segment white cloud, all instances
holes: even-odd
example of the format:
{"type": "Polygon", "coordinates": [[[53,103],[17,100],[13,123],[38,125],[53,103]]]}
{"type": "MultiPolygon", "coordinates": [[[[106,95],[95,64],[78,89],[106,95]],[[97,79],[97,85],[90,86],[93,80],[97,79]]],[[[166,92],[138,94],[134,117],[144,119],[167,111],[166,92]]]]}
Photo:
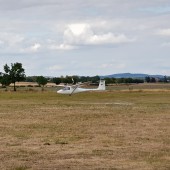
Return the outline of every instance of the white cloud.
{"type": "Polygon", "coordinates": [[[114,68],[119,69],[123,69],[127,66],[126,65],[125,63],[104,63],[106,64],[102,64],[100,67],[100,68],[105,69],[113,68],[116,69],[114,68]]]}
{"type": "Polygon", "coordinates": [[[34,43],[33,45],[26,47],[18,47],[20,48],[19,51],[21,53],[35,53],[39,51],[41,49],[42,45],[39,43],[34,43]]]}
{"type": "Polygon", "coordinates": [[[4,42],[0,40],[0,45],[3,45],[4,43],[4,42]]]}
{"type": "Polygon", "coordinates": [[[51,46],[50,44],[48,48],[52,50],[71,50],[76,49],[76,47],[71,45],[65,44],[61,44],[57,45],[53,44],[51,46]]]}
{"type": "Polygon", "coordinates": [[[170,42],[166,42],[162,44],[162,47],[170,47],[170,42]]]}
{"type": "Polygon", "coordinates": [[[38,43],[35,43],[34,45],[30,47],[30,50],[34,52],[37,52],[41,47],[42,46],[38,43]]]}
{"type": "Polygon", "coordinates": [[[50,66],[49,69],[51,71],[55,71],[62,70],[64,68],[62,66],[58,65],[52,65],[54,66],[50,66]]]}
{"type": "Polygon", "coordinates": [[[61,1],[57,0],[10,0],[0,0],[0,60],[2,64],[19,61],[26,65],[26,71],[32,74],[46,75],[67,74],[92,75],[101,74],[126,71],[145,71],[159,73],[160,67],[149,67],[157,62],[159,66],[164,64],[157,61],[161,57],[164,63],[169,63],[170,31],[170,17],[169,12],[170,0],[144,0],[140,1],[134,0],[107,0],[103,1],[95,0],[65,0],[61,1]],[[61,69],[61,64],[65,68],[60,71],[51,71],[61,69]],[[162,44],[162,48],[158,48],[158,44],[162,44]],[[30,63],[30,59],[34,64],[34,68],[30,63]],[[76,64],[71,64],[72,61],[76,61],[76,64]],[[115,48],[104,48],[109,46],[115,48]],[[156,32],[154,32],[155,29],[160,29],[156,32]],[[124,44],[132,43],[129,46],[124,44]],[[143,11],[140,9],[146,9],[143,11]],[[126,64],[124,66],[122,62],[126,64]]]}
{"type": "Polygon", "coordinates": [[[88,43],[86,42],[87,40],[88,38],[89,40],[89,36],[90,38],[93,34],[92,30],[90,29],[90,25],[88,24],[81,23],[77,24],[72,24],[68,25],[67,29],[64,32],[64,42],[70,44],[82,45],[88,43]]]}
{"type": "Polygon", "coordinates": [[[125,43],[132,42],[136,39],[129,39],[123,34],[115,35],[112,33],[106,33],[108,34],[98,35],[94,35],[91,37],[90,38],[88,41],[89,44],[95,44],[93,45],[104,44],[116,44],[125,43]]]}
{"type": "Polygon", "coordinates": [[[16,46],[18,44],[22,43],[24,39],[24,36],[18,34],[12,33],[0,32],[0,41],[6,44],[8,45],[6,46],[16,46]]]}
{"type": "Polygon", "coordinates": [[[14,33],[0,32],[0,45],[1,49],[0,53],[6,54],[19,53],[19,52],[21,48],[24,44],[25,37],[22,35],[14,33]]]}
{"type": "Polygon", "coordinates": [[[162,29],[156,32],[158,35],[166,36],[170,36],[170,29],[162,29]]]}
{"type": "Polygon", "coordinates": [[[28,0],[7,0],[3,1],[5,0],[0,0],[0,4],[1,3],[0,9],[7,10],[15,10],[20,9],[20,10],[24,8],[32,8],[40,6],[39,7],[46,5],[54,5],[59,3],[55,1],[57,0],[47,0],[49,1],[44,0],[38,1],[32,0],[26,1],[28,0]]]}
{"type": "Polygon", "coordinates": [[[84,34],[90,34],[88,35],[92,34],[92,32],[89,24],[79,23],[81,24],[72,24],[68,25],[68,28],[65,32],[65,34],[70,34],[71,33],[75,36],[80,36],[84,34]]]}
{"type": "Polygon", "coordinates": [[[67,29],[64,32],[64,41],[66,44],[83,45],[97,45],[112,44],[116,44],[133,42],[136,39],[131,39],[126,36],[127,35],[121,34],[116,34],[116,35],[111,32],[105,33],[95,34],[90,25],[86,23],[81,23],[77,24],[72,24],[68,25],[67,29]]]}

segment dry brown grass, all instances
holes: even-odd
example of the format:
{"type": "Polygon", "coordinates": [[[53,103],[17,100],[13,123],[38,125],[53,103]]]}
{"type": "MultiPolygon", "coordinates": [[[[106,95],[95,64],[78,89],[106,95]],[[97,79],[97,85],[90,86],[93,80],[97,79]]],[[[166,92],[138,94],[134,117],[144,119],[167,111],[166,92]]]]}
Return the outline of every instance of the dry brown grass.
{"type": "MultiPolygon", "coordinates": [[[[38,83],[34,82],[16,82],[16,86],[34,86],[32,87],[37,86],[38,86],[38,83]]],[[[54,83],[47,83],[46,86],[49,87],[54,87],[57,85],[54,83]]],[[[11,86],[13,86],[12,82],[10,85],[11,86]]]]}
{"type": "Polygon", "coordinates": [[[122,170],[169,170],[170,166],[170,129],[169,125],[170,119],[170,92],[161,92],[157,91],[151,92],[146,92],[142,91],[134,92],[125,91],[94,93],[95,92],[78,94],[71,96],[67,96],[59,95],[54,92],[30,92],[0,92],[0,169],[19,170],[32,169],[36,170],[70,169],[99,169],[122,170]]]}

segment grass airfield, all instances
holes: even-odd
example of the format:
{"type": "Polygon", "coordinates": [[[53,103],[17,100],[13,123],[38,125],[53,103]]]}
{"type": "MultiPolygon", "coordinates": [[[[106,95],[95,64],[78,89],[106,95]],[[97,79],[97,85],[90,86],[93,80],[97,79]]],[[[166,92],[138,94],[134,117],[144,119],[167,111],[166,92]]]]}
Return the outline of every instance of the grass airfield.
{"type": "Polygon", "coordinates": [[[93,92],[81,93],[70,96],[57,94],[54,88],[47,89],[43,92],[40,90],[19,88],[17,92],[0,90],[0,169],[5,170],[22,170],[31,169],[35,170],[74,169],[83,169],[87,170],[96,169],[123,170],[170,170],[170,92],[169,87],[159,89],[152,87],[146,90],[140,89],[121,88],[109,87],[109,91],[101,92],[93,92]]]}

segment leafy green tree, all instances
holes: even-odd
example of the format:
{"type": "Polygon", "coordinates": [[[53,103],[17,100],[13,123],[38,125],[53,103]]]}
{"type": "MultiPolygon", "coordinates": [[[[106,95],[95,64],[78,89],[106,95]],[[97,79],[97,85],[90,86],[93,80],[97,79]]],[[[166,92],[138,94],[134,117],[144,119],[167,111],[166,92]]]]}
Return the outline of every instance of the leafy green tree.
{"type": "Polygon", "coordinates": [[[69,84],[73,83],[72,78],[71,76],[67,76],[63,79],[63,83],[68,84],[69,84]]]}
{"type": "Polygon", "coordinates": [[[16,91],[16,88],[15,83],[21,81],[25,80],[25,72],[24,68],[23,68],[21,63],[11,63],[11,67],[10,68],[7,64],[3,66],[5,67],[4,68],[5,74],[4,79],[9,79],[7,80],[3,80],[7,82],[7,81],[11,81],[9,82],[14,84],[14,91],[16,91]]]}
{"type": "Polygon", "coordinates": [[[124,81],[124,83],[128,84],[133,83],[133,79],[131,78],[125,78],[124,81]]]}
{"type": "Polygon", "coordinates": [[[145,76],[145,80],[148,84],[151,80],[151,79],[148,75],[146,78],[145,76]]]}
{"type": "Polygon", "coordinates": [[[7,92],[7,88],[11,83],[9,75],[5,74],[4,74],[0,76],[0,82],[4,88],[5,86],[6,88],[6,90],[7,92]]]}
{"type": "Polygon", "coordinates": [[[118,78],[117,81],[118,84],[125,83],[125,78],[118,78]]]}
{"type": "Polygon", "coordinates": [[[52,82],[56,84],[57,85],[61,83],[61,78],[58,78],[56,77],[52,79],[52,82]]]}
{"type": "Polygon", "coordinates": [[[112,83],[111,78],[105,78],[106,84],[111,84],[112,83]]]}
{"type": "Polygon", "coordinates": [[[34,76],[28,76],[27,78],[26,76],[25,82],[36,82],[36,78],[38,77],[34,76]]]}
{"type": "Polygon", "coordinates": [[[93,83],[97,83],[100,79],[101,78],[97,75],[98,76],[91,77],[92,84],[93,83]]]}
{"type": "Polygon", "coordinates": [[[150,81],[151,83],[155,83],[156,81],[157,80],[153,77],[151,77],[150,81]]]}
{"type": "Polygon", "coordinates": [[[72,75],[72,79],[75,81],[73,83],[75,84],[79,82],[80,82],[80,80],[79,76],[74,75],[73,77],[72,75]]]}
{"type": "Polygon", "coordinates": [[[168,76],[164,76],[163,81],[165,83],[167,83],[168,82],[167,77],[168,76]]]}
{"type": "Polygon", "coordinates": [[[133,79],[133,83],[144,83],[144,80],[142,79],[133,79]]]}
{"type": "Polygon", "coordinates": [[[42,87],[42,92],[44,89],[45,84],[46,85],[48,81],[47,78],[46,78],[42,76],[38,76],[36,80],[36,81],[40,87],[41,85],[42,87]]]}

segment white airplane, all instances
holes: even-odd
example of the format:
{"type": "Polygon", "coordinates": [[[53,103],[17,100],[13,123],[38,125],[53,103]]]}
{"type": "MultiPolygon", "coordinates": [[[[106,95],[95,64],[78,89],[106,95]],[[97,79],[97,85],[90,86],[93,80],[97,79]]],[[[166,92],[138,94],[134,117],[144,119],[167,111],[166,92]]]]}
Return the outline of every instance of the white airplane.
{"type": "Polygon", "coordinates": [[[69,86],[69,85],[64,86],[64,88],[57,91],[57,93],[62,94],[67,94],[71,95],[75,93],[83,92],[90,91],[101,91],[106,89],[105,86],[105,80],[100,80],[98,88],[94,89],[92,89],[80,88],[80,84],[74,85],[69,86]]]}

